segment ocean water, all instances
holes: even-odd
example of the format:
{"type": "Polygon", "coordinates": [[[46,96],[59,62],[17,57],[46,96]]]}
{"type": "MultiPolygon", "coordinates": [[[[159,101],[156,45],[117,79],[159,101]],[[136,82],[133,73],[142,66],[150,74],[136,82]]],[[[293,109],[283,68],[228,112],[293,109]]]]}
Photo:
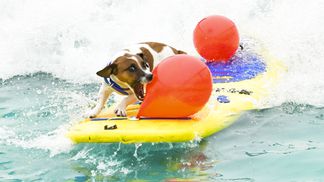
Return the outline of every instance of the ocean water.
{"type": "MultiPolygon", "coordinates": [[[[324,181],[324,98],[323,94],[324,84],[324,28],[323,1],[319,0],[304,1],[298,0],[248,0],[244,1],[232,0],[227,1],[213,0],[168,0],[160,1],[138,0],[131,1],[121,0],[47,1],[41,0],[1,0],[0,6],[0,181],[236,181],[324,181]],[[237,25],[242,41],[254,42],[255,51],[265,48],[275,57],[281,60],[287,68],[277,86],[271,90],[271,95],[260,103],[259,109],[246,112],[230,127],[204,140],[184,143],[138,144],[72,144],[65,136],[69,127],[81,119],[81,115],[94,104],[101,79],[94,74],[107,63],[110,56],[124,46],[137,42],[148,41],[159,41],[168,43],[193,55],[197,55],[192,42],[192,32],[197,22],[202,18],[212,14],[220,14],[231,18],[237,25]]],[[[115,102],[118,98],[111,98],[110,103],[115,102]]]]}

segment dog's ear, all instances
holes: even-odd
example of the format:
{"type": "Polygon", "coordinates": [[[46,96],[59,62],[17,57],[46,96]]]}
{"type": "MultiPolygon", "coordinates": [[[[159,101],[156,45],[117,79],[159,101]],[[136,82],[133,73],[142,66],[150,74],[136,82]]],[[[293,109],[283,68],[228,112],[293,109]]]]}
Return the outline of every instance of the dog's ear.
{"type": "Polygon", "coordinates": [[[144,61],[145,59],[144,53],[139,53],[136,55],[140,56],[144,61]]]}
{"type": "Polygon", "coordinates": [[[97,72],[97,75],[103,77],[107,78],[110,77],[111,74],[116,74],[117,72],[117,65],[115,64],[111,64],[105,67],[105,68],[97,72]]]}
{"type": "Polygon", "coordinates": [[[148,63],[150,67],[150,70],[154,69],[153,68],[154,63],[152,62],[154,62],[153,58],[154,60],[153,56],[147,48],[141,47],[140,46],[141,53],[137,54],[141,57],[142,57],[142,59],[148,63]]]}

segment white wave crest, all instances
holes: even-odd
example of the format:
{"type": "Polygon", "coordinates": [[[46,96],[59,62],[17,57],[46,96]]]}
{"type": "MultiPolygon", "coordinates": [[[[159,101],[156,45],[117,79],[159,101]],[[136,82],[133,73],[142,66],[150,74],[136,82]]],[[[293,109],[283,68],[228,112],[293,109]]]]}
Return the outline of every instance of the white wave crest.
{"type": "Polygon", "coordinates": [[[192,42],[192,31],[199,20],[204,17],[213,14],[219,14],[229,17],[237,24],[241,37],[249,36],[261,41],[270,51],[274,56],[282,60],[289,67],[282,83],[276,91],[269,105],[275,105],[288,101],[304,102],[315,105],[323,105],[324,99],[322,92],[324,85],[323,77],[324,69],[323,59],[324,47],[322,43],[324,39],[324,16],[322,12],[324,2],[320,0],[307,1],[297,0],[288,0],[284,1],[276,0],[250,0],[242,2],[233,0],[226,1],[216,0],[191,0],[175,1],[169,0],[161,1],[139,0],[134,1],[120,0],[87,0],[83,1],[73,0],[68,1],[62,0],[51,1],[37,0],[32,1],[16,0],[2,0],[0,4],[0,78],[6,79],[16,75],[40,71],[49,72],[60,78],[75,82],[93,82],[99,79],[95,73],[107,63],[110,56],[125,45],[143,41],[161,41],[187,51],[192,54],[197,55],[192,42]]]}

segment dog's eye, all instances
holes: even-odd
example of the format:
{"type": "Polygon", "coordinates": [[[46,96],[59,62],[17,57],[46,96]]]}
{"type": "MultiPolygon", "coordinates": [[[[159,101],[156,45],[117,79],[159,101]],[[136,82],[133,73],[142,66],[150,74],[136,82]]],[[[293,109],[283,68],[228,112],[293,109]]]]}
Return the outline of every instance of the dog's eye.
{"type": "Polygon", "coordinates": [[[144,68],[148,68],[149,66],[150,65],[146,62],[144,62],[143,65],[144,68]]]}
{"type": "Polygon", "coordinates": [[[135,72],[136,71],[136,67],[134,66],[130,66],[128,70],[131,72],[135,72]]]}

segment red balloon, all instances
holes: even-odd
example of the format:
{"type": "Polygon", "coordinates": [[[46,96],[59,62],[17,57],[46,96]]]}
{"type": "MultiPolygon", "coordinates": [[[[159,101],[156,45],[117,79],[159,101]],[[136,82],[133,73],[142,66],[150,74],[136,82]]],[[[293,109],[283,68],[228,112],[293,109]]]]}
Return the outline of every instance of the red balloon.
{"type": "Polygon", "coordinates": [[[183,118],[191,116],[203,108],[203,107],[207,102],[211,94],[212,88],[212,76],[207,66],[202,61],[197,58],[182,54],[184,55],[177,55],[167,58],[154,68],[153,73],[153,81],[147,85],[147,92],[137,117],[142,118],[183,118]]]}
{"type": "Polygon", "coordinates": [[[232,57],[235,53],[239,45],[239,35],[236,27],[234,23],[229,19],[223,16],[213,15],[215,16],[210,16],[203,19],[196,25],[194,32],[194,44],[197,51],[200,55],[208,61],[212,62],[213,61],[225,61],[232,57]]]}

